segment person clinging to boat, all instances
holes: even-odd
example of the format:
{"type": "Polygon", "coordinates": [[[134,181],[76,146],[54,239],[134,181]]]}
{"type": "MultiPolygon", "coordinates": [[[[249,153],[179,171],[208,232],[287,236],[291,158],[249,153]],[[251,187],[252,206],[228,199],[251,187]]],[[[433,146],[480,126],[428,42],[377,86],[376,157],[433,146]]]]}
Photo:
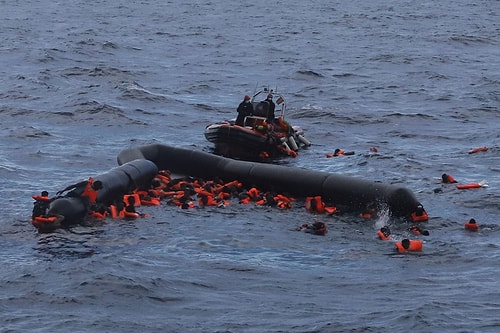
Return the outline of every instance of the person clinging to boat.
{"type": "Polygon", "coordinates": [[[70,185],[55,194],[60,195],[65,192],[69,191],[65,196],[72,197],[81,197],[84,201],[86,208],[90,211],[92,207],[96,204],[97,194],[98,196],[98,191],[102,189],[103,185],[101,181],[95,180],[91,177],[89,177],[88,180],[82,181],[78,183],[70,185]]]}
{"type": "Polygon", "coordinates": [[[51,199],[49,199],[49,195],[47,191],[42,191],[40,195],[33,196],[31,197],[35,200],[33,209],[32,214],[32,218],[38,217],[41,216],[46,216],[48,212],[50,205],[51,199]]]}
{"type": "Polygon", "coordinates": [[[250,96],[246,95],[245,95],[243,100],[239,105],[237,109],[238,115],[236,119],[235,124],[239,126],[244,126],[245,124],[245,117],[253,115],[253,106],[251,102],[250,96]]]}

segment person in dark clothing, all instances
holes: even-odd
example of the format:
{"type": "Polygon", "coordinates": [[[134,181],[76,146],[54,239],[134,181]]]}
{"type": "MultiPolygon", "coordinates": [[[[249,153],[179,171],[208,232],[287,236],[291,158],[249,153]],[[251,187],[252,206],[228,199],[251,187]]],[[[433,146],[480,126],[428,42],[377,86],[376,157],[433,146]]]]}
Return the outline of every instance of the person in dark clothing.
{"type": "Polygon", "coordinates": [[[253,106],[248,95],[245,95],[243,100],[239,105],[237,109],[238,114],[237,118],[235,122],[236,125],[242,126],[246,125],[244,123],[245,117],[249,116],[253,114],[253,106]]]}
{"type": "Polygon", "coordinates": [[[270,93],[269,93],[265,101],[266,102],[269,104],[267,116],[267,121],[269,122],[273,122],[275,117],[275,104],[273,101],[273,95],[270,93]]]}
{"type": "Polygon", "coordinates": [[[33,199],[35,199],[32,215],[33,219],[35,217],[43,216],[42,217],[46,216],[50,207],[50,202],[53,200],[49,199],[49,195],[47,191],[42,191],[40,196],[33,196],[33,199]]]}
{"type": "Polygon", "coordinates": [[[103,188],[103,183],[99,180],[95,180],[90,176],[89,179],[75,184],[70,185],[55,194],[60,195],[65,192],[69,191],[65,196],[72,197],[79,197],[83,199],[86,207],[88,211],[93,210],[93,207],[96,203],[98,192],[100,190],[103,188]]]}

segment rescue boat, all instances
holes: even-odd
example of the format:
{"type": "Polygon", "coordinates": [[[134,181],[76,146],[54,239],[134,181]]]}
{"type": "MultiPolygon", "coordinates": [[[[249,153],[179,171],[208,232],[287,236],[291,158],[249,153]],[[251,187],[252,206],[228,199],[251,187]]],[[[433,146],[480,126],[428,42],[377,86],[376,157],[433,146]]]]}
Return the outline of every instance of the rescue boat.
{"type": "Polygon", "coordinates": [[[252,159],[252,157],[265,157],[296,156],[298,149],[312,145],[304,136],[304,132],[300,126],[292,126],[285,120],[286,104],[284,96],[271,89],[263,88],[255,93],[251,98],[251,102],[253,106],[253,114],[245,117],[242,126],[235,124],[235,119],[220,122],[208,125],[205,129],[204,135],[207,140],[215,145],[215,153],[228,157],[236,157],[252,159]],[[265,98],[270,95],[274,98],[276,107],[273,118],[269,113],[270,108],[269,103],[265,98]]]}

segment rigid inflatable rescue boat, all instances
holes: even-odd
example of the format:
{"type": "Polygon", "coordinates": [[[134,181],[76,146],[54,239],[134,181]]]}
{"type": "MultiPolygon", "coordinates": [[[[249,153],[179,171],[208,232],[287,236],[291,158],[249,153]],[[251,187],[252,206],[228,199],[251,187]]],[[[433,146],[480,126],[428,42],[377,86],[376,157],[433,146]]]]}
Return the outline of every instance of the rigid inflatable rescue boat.
{"type": "Polygon", "coordinates": [[[245,116],[239,121],[234,119],[208,125],[204,134],[207,140],[214,143],[216,153],[225,156],[252,159],[281,156],[296,156],[299,148],[309,146],[311,144],[304,136],[303,130],[297,126],[292,126],[285,120],[286,102],[284,96],[267,88],[263,88],[255,93],[252,97],[246,96],[253,107],[251,113],[245,116]],[[261,100],[267,96],[267,99],[261,100]],[[276,98],[274,103],[273,98],[276,98]]]}

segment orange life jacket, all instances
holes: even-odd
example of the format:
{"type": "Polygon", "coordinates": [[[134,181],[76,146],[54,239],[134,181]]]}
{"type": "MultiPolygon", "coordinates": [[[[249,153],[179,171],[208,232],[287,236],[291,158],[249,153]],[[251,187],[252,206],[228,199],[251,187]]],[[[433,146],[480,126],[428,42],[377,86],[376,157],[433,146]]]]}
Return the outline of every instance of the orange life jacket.
{"type": "Polygon", "coordinates": [[[124,218],[125,216],[125,209],[123,208],[122,210],[118,211],[118,208],[114,205],[110,205],[111,215],[111,216],[113,219],[124,218]]]}
{"type": "Polygon", "coordinates": [[[265,198],[262,198],[256,201],[255,202],[256,205],[265,205],[267,202],[265,198]]]}
{"type": "Polygon", "coordinates": [[[170,180],[170,178],[166,176],[158,174],[158,175],[155,176],[156,179],[157,177],[164,186],[165,186],[169,184],[170,180]]]}
{"type": "Polygon", "coordinates": [[[215,200],[214,199],[213,195],[209,194],[210,195],[204,195],[200,196],[198,202],[200,207],[201,206],[217,206],[218,204],[219,203],[215,200]]]}
{"type": "Polygon", "coordinates": [[[423,245],[423,244],[422,240],[410,240],[409,246],[408,249],[405,249],[402,244],[402,242],[396,242],[395,244],[398,251],[398,252],[402,253],[407,252],[418,252],[422,251],[423,245]]]}
{"type": "Polygon", "coordinates": [[[247,192],[250,198],[255,201],[256,200],[259,198],[260,192],[257,188],[253,187],[249,189],[248,192],[247,192]]]}
{"type": "Polygon", "coordinates": [[[195,193],[196,193],[201,196],[213,196],[213,193],[200,188],[196,188],[194,189],[195,193]]]}
{"type": "Polygon", "coordinates": [[[423,222],[428,221],[428,214],[424,211],[420,214],[422,215],[417,215],[417,213],[415,212],[412,213],[411,216],[413,222],[423,222]]]}
{"type": "Polygon", "coordinates": [[[134,206],[139,207],[137,206],[141,206],[141,201],[140,197],[138,193],[133,193],[135,194],[128,194],[123,196],[123,201],[124,201],[126,206],[130,205],[129,198],[132,197],[133,197],[135,201],[134,202],[134,206]]]}
{"type": "Polygon", "coordinates": [[[477,183],[472,183],[468,184],[456,185],[456,188],[459,189],[467,189],[478,188],[482,187],[481,184],[477,183]]]}
{"type": "Polygon", "coordinates": [[[147,198],[149,199],[143,198],[140,200],[141,204],[142,204],[146,206],[160,206],[161,204],[161,202],[159,198],[151,197],[147,198]]]}
{"type": "Polygon", "coordinates": [[[306,200],[306,208],[309,212],[314,213],[323,213],[332,214],[336,212],[337,211],[337,207],[331,206],[326,206],[322,199],[320,195],[318,195],[314,197],[307,197],[306,200]],[[317,204],[313,205],[313,203],[314,202],[317,204]]]}
{"type": "Polygon", "coordinates": [[[386,236],[380,229],[377,233],[378,237],[382,240],[389,240],[391,239],[390,235],[388,235],[386,236]]]}
{"type": "Polygon", "coordinates": [[[245,197],[240,199],[239,202],[241,204],[247,204],[251,203],[251,198],[248,196],[245,197]]]}
{"type": "Polygon", "coordinates": [[[452,176],[447,174],[448,175],[444,176],[446,178],[441,180],[442,183],[455,183],[457,182],[452,176]]]}
{"type": "Polygon", "coordinates": [[[477,224],[476,223],[472,223],[468,222],[464,224],[465,229],[471,231],[478,231],[478,229],[479,229],[477,224]]]}
{"type": "Polygon", "coordinates": [[[471,154],[483,151],[487,151],[489,149],[486,147],[480,147],[472,149],[467,153],[471,154]]]}
{"type": "Polygon", "coordinates": [[[280,200],[276,202],[278,203],[276,204],[278,208],[283,209],[291,209],[292,207],[291,203],[287,201],[280,200]]]}
{"type": "Polygon", "coordinates": [[[228,199],[232,196],[231,195],[230,193],[221,191],[221,193],[220,191],[217,195],[217,197],[220,199],[228,199]]]}
{"type": "Polygon", "coordinates": [[[333,206],[324,206],[324,211],[328,214],[332,214],[336,212],[337,210],[337,208],[333,206]]]}
{"type": "Polygon", "coordinates": [[[49,217],[39,216],[32,218],[32,224],[35,226],[39,226],[44,224],[51,223],[55,222],[57,219],[57,217],[53,216],[49,217]]]}
{"type": "Polygon", "coordinates": [[[100,219],[102,220],[106,218],[107,214],[107,212],[102,213],[94,211],[90,213],[89,216],[95,218],[100,219]]]}
{"type": "Polygon", "coordinates": [[[95,204],[97,198],[98,192],[92,188],[93,182],[93,178],[91,177],[89,177],[89,179],[83,191],[81,196],[83,197],[87,197],[89,199],[90,203],[91,204],[95,204]]]}
{"type": "Polygon", "coordinates": [[[321,196],[316,196],[314,197],[307,197],[305,203],[306,211],[307,209],[310,213],[311,212],[323,213],[324,211],[325,206],[322,200],[321,196]],[[315,202],[315,204],[312,203],[315,202]]]}
{"type": "Polygon", "coordinates": [[[414,234],[419,235],[421,234],[421,230],[417,227],[415,226],[411,226],[409,230],[414,233],[414,234]]]}
{"type": "Polygon", "coordinates": [[[48,201],[51,199],[47,196],[37,195],[33,195],[32,198],[37,201],[48,201]]]}

